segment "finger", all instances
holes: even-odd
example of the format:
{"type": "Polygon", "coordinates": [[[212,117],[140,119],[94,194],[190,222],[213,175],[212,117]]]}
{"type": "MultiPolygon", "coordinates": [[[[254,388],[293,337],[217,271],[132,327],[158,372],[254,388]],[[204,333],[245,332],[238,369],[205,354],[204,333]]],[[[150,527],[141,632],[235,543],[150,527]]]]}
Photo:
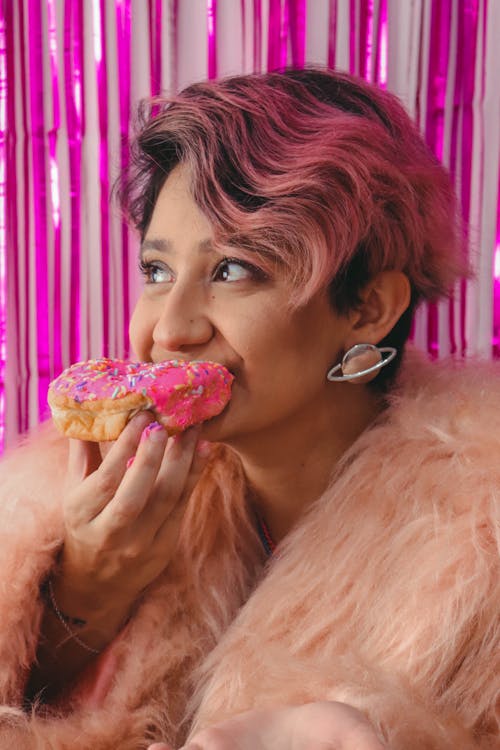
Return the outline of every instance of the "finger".
{"type": "Polygon", "coordinates": [[[207,459],[200,456],[196,471],[197,475],[195,479],[191,480],[191,476],[196,460],[196,453],[197,437],[199,432],[198,428],[193,428],[191,434],[186,433],[169,441],[152,494],[134,527],[137,534],[144,538],[149,538],[151,543],[156,542],[159,531],[164,524],[169,526],[172,532],[167,534],[168,538],[177,534],[180,520],[184,514],[191,489],[191,484],[197,481],[202,464],[204,465],[207,459]]]}
{"type": "Polygon", "coordinates": [[[76,485],[96,470],[99,466],[101,462],[101,456],[98,443],[69,438],[69,452],[67,470],[67,481],[69,485],[76,485]]]}
{"type": "Polygon", "coordinates": [[[154,743],[148,747],[148,750],[173,750],[170,746],[164,743],[154,743]]]}
{"type": "Polygon", "coordinates": [[[170,441],[167,452],[166,452],[159,471],[157,483],[157,493],[161,496],[167,490],[173,496],[180,497],[185,488],[188,477],[193,468],[200,429],[199,426],[195,426],[176,436],[170,441]]]}
{"type": "Polygon", "coordinates": [[[102,511],[99,521],[106,526],[108,533],[113,533],[136,521],[139,515],[147,503],[155,485],[156,479],[164,456],[168,438],[168,433],[158,422],[152,422],[142,432],[140,442],[137,448],[133,464],[126,472],[124,477],[113,498],[102,511]]]}
{"type": "Polygon", "coordinates": [[[158,473],[151,504],[151,513],[149,514],[153,524],[152,530],[154,534],[159,527],[171,514],[182,498],[188,497],[186,490],[190,482],[190,477],[195,461],[195,452],[200,428],[194,427],[170,440],[158,473]]]}
{"type": "Polygon", "coordinates": [[[127,424],[117,440],[107,446],[103,443],[103,463],[108,463],[125,470],[128,459],[135,453],[143,432],[146,427],[154,422],[155,418],[151,411],[141,411],[134,416],[127,424]]]}
{"type": "MultiPolygon", "coordinates": [[[[103,510],[114,496],[124,476],[128,458],[136,451],[143,429],[154,417],[148,412],[141,412],[129,422],[107,455],[94,472],[86,477],[86,482],[81,482],[81,486],[72,492],[68,509],[86,523],[95,519],[103,510]]],[[[96,450],[100,449],[95,442],[96,450]]]]}

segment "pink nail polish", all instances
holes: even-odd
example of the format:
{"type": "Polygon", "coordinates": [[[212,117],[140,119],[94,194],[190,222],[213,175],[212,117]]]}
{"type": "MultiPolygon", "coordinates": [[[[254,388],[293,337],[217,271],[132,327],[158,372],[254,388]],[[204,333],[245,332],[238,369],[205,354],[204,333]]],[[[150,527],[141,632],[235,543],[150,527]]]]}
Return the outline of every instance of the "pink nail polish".
{"type": "Polygon", "coordinates": [[[133,456],[129,458],[126,465],[126,469],[129,469],[132,465],[135,459],[135,456],[133,456]]]}
{"type": "Polygon", "coordinates": [[[143,431],[141,437],[141,442],[145,440],[150,439],[156,441],[161,441],[164,437],[166,433],[165,428],[158,422],[156,421],[149,424],[143,431]]]}

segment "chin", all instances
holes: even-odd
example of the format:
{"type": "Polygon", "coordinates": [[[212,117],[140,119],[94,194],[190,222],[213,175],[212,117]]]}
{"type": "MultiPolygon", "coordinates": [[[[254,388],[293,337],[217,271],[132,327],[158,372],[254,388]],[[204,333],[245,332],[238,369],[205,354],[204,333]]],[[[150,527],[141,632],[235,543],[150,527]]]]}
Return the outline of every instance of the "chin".
{"type": "Polygon", "coordinates": [[[202,424],[201,428],[200,439],[215,443],[223,443],[231,447],[235,443],[246,437],[253,430],[249,430],[248,419],[245,419],[245,413],[242,414],[242,410],[237,408],[237,406],[232,399],[220,414],[207,421],[202,424]]]}
{"type": "Polygon", "coordinates": [[[228,415],[228,407],[226,407],[222,413],[204,422],[201,426],[200,439],[212,442],[226,442],[230,437],[231,433],[234,433],[234,424],[232,425],[232,420],[228,415]]]}

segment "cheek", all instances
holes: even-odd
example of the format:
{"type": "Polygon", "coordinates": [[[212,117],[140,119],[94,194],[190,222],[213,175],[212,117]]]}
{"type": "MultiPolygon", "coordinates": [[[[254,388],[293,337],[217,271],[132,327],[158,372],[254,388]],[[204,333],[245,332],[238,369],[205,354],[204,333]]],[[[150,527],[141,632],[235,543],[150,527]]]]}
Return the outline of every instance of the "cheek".
{"type": "Polygon", "coordinates": [[[245,349],[240,351],[243,357],[249,387],[260,396],[265,395],[266,401],[276,399],[281,401],[293,396],[320,387],[329,364],[328,353],[331,347],[331,341],[326,346],[321,327],[316,320],[312,322],[305,316],[284,316],[265,314],[259,322],[255,321],[249,332],[245,349]]]}
{"type": "Polygon", "coordinates": [[[129,337],[132,349],[140,359],[144,359],[147,355],[148,346],[151,339],[151,327],[144,306],[140,299],[132,314],[129,325],[129,337]]]}
{"type": "Polygon", "coordinates": [[[244,363],[245,383],[252,392],[267,400],[283,396],[282,390],[287,388],[290,380],[294,380],[300,361],[301,343],[294,331],[272,316],[267,316],[258,323],[254,320],[254,325],[247,329],[245,338],[240,340],[239,353],[244,363]]]}

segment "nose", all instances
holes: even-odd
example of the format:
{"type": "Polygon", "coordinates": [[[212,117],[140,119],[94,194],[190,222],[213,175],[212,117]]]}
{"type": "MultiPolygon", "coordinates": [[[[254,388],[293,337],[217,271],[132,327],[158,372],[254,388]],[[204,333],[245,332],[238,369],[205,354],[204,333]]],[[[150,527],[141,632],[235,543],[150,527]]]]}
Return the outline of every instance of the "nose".
{"type": "Polygon", "coordinates": [[[156,348],[172,353],[192,350],[202,346],[210,341],[214,332],[213,326],[209,318],[205,297],[201,289],[197,289],[187,285],[183,286],[178,283],[173,286],[161,302],[161,313],[154,326],[153,333],[153,341],[156,348]]]}

